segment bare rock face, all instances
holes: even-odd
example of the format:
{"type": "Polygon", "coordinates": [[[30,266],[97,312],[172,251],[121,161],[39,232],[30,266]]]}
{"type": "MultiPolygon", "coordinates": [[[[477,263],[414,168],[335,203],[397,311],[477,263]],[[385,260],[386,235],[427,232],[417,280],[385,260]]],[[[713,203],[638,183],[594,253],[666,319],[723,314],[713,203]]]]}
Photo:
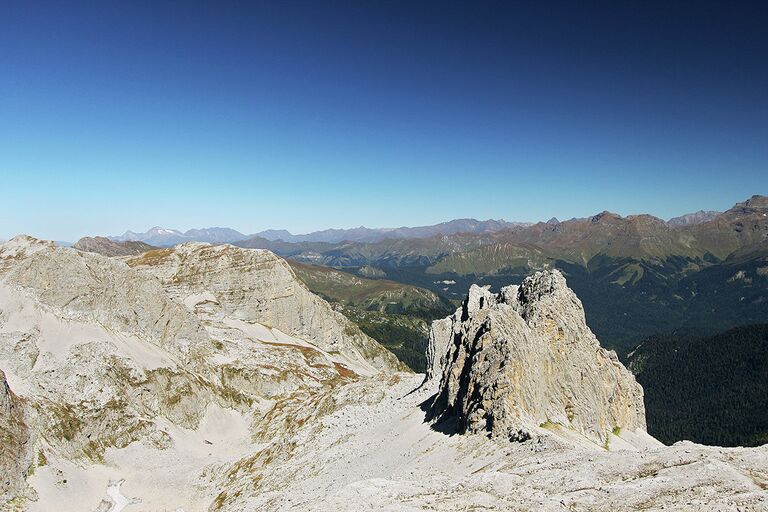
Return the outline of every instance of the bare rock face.
{"type": "Polygon", "coordinates": [[[425,383],[436,379],[440,379],[444,362],[444,357],[447,353],[449,343],[453,340],[454,316],[432,321],[426,353],[426,362],[425,383]]]}
{"type": "Polygon", "coordinates": [[[25,486],[24,480],[29,464],[28,455],[30,451],[30,434],[25,421],[25,415],[21,401],[13,393],[8,386],[4,373],[0,369],[0,506],[19,495],[25,486]]]}
{"type": "Polygon", "coordinates": [[[603,349],[585,322],[583,307],[558,270],[535,273],[518,286],[505,287],[497,296],[478,286],[472,287],[461,308],[450,318],[436,322],[430,335],[431,371],[434,379],[440,373],[439,391],[433,404],[433,413],[441,418],[456,417],[459,430],[466,432],[488,432],[492,437],[527,440],[538,427],[553,426],[575,432],[596,443],[603,444],[615,429],[646,430],[642,388],[613,352],[603,349]]]}
{"type": "MultiPolygon", "coordinates": [[[[165,292],[161,283],[127,266],[122,262],[95,254],[47,245],[37,241],[31,241],[29,247],[8,271],[3,281],[6,286],[27,296],[65,320],[97,324],[116,332],[136,334],[146,341],[174,353],[184,360],[196,359],[205,348],[207,336],[199,320],[182,305],[172,300],[165,292]]],[[[0,249],[0,258],[5,257],[8,252],[4,244],[0,249]]],[[[19,242],[19,236],[8,243],[19,242]]]]}
{"type": "Polygon", "coordinates": [[[225,316],[235,320],[258,323],[278,327],[288,334],[305,339],[325,351],[344,354],[353,365],[371,367],[371,373],[406,369],[393,354],[360,331],[357,326],[319,297],[311,293],[296,277],[293,271],[285,261],[266,250],[244,249],[228,245],[214,246],[202,243],[186,243],[173,248],[161,249],[127,260],[128,265],[156,276],[176,299],[195,309],[206,309],[214,316],[225,316]]]}

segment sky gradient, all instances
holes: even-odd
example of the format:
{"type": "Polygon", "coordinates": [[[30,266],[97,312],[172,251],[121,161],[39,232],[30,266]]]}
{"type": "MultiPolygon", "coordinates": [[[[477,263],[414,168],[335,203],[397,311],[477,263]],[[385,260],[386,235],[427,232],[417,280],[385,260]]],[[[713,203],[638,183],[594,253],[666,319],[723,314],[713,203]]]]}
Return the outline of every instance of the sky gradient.
{"type": "Polygon", "coordinates": [[[511,2],[116,2],[0,2],[0,239],[23,233],[70,242],[82,236],[145,230],[155,225],[178,229],[226,225],[248,234],[272,227],[299,233],[331,227],[424,225],[464,217],[529,221],[586,216],[607,209],[622,214],[647,212],[665,218],[701,209],[722,210],[752,195],[768,193],[768,2],[511,2]]]}

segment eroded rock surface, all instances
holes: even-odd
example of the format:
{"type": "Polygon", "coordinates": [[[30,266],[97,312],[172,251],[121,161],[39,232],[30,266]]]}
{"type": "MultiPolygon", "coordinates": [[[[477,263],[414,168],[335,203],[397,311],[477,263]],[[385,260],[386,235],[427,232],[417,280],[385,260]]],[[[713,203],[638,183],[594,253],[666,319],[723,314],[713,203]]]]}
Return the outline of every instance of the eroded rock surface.
{"type": "Polygon", "coordinates": [[[535,273],[518,286],[505,287],[498,295],[473,285],[461,308],[453,316],[435,323],[430,338],[433,379],[441,368],[439,391],[433,406],[433,414],[442,418],[456,417],[461,432],[486,432],[495,437],[523,440],[530,438],[534,429],[544,424],[555,424],[574,431],[597,443],[605,443],[610,433],[616,429],[645,430],[645,418],[642,389],[629,371],[625,369],[613,352],[603,349],[586,324],[582,305],[558,270],[535,273]]]}
{"type": "Polygon", "coordinates": [[[344,354],[353,365],[373,367],[372,372],[406,369],[393,354],[360,331],[358,327],[341,314],[333,310],[329,304],[309,291],[296,277],[293,271],[285,261],[266,250],[236,248],[230,245],[213,246],[200,243],[187,243],[171,248],[152,251],[126,261],[129,265],[157,276],[172,296],[190,306],[238,320],[276,326],[288,334],[308,340],[321,349],[333,353],[344,354]]]}
{"type": "Polygon", "coordinates": [[[684,442],[667,448],[638,433],[626,431],[611,433],[609,450],[590,442],[570,444],[546,437],[519,443],[479,434],[448,435],[426,421],[420,405],[435,392],[436,382],[421,385],[420,375],[397,374],[386,378],[360,380],[304,401],[289,401],[264,420],[272,427],[264,437],[270,441],[259,450],[222,470],[217,484],[219,492],[210,510],[218,512],[293,510],[302,512],[379,510],[396,511],[436,511],[477,510],[501,512],[562,511],[591,512],[632,512],[642,510],[761,512],[768,506],[768,446],[753,449],[708,447],[684,442]]]}
{"type": "Polygon", "coordinates": [[[14,499],[22,493],[25,486],[25,481],[30,463],[30,433],[25,421],[25,414],[23,405],[8,386],[4,373],[0,369],[0,505],[14,499]]]}
{"type": "MultiPolygon", "coordinates": [[[[201,510],[214,490],[205,485],[207,467],[245,456],[252,445],[250,428],[281,399],[292,394],[319,392],[358,378],[401,367],[395,357],[302,286],[284,262],[267,252],[199,244],[157,252],[128,262],[21,236],[0,245],[0,364],[14,393],[26,404],[23,423],[17,413],[0,418],[20,427],[4,431],[13,436],[3,448],[4,486],[17,490],[26,477],[33,490],[22,498],[21,510],[95,510],[110,480],[126,479],[127,492],[142,497],[151,510],[201,510]],[[18,465],[16,445],[28,445],[34,456],[26,465],[18,465]],[[25,424],[34,443],[26,441],[25,424]]],[[[8,392],[1,397],[3,411],[19,411],[15,397],[8,392]]],[[[13,498],[7,492],[0,502],[0,510],[13,498]]]]}

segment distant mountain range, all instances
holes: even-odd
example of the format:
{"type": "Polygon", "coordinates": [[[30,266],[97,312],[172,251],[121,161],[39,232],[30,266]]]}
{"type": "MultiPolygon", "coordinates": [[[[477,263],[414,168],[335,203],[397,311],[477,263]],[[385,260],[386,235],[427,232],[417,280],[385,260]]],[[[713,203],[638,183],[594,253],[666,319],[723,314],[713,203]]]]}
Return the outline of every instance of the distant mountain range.
{"type": "Polygon", "coordinates": [[[451,235],[461,233],[491,233],[507,229],[514,229],[528,226],[532,223],[512,222],[501,220],[480,221],[473,219],[457,219],[431,226],[387,228],[370,228],[362,227],[347,229],[328,229],[307,234],[295,235],[286,230],[267,230],[250,235],[246,235],[230,228],[215,227],[200,229],[191,229],[185,232],[156,226],[143,233],[127,231],[122,235],[107,237],[116,242],[139,241],[158,247],[166,247],[192,241],[212,243],[228,243],[237,242],[251,238],[258,238],[270,241],[280,241],[289,243],[312,242],[338,243],[343,241],[367,243],[373,243],[388,239],[404,239],[425,238],[437,235],[451,235]]]}
{"type": "MultiPolygon", "coordinates": [[[[497,220],[491,219],[482,221],[469,218],[452,220],[434,225],[411,227],[385,228],[368,228],[363,226],[347,229],[327,229],[304,234],[294,234],[284,229],[270,229],[247,235],[233,229],[224,227],[215,227],[183,231],[156,226],[145,232],[126,231],[123,235],[106,237],[116,242],[139,241],[158,247],[166,247],[192,241],[211,243],[231,243],[251,239],[261,239],[273,242],[300,243],[305,242],[339,243],[344,242],[375,243],[389,239],[396,240],[427,238],[437,235],[447,236],[466,233],[479,234],[487,234],[530,227],[537,224],[526,222],[512,222],[501,219],[497,220]]],[[[666,224],[675,227],[696,225],[710,221],[717,217],[721,212],[703,210],[670,219],[666,224]]],[[[553,226],[563,224],[554,216],[545,224],[553,226]]],[[[574,218],[567,222],[586,220],[574,218]]]]}
{"type": "Polygon", "coordinates": [[[457,219],[429,226],[389,228],[371,228],[361,227],[349,229],[328,229],[302,235],[294,235],[285,230],[269,230],[256,233],[251,237],[258,237],[273,241],[280,241],[292,243],[307,242],[318,242],[337,243],[347,241],[352,242],[373,243],[388,239],[405,239],[426,238],[437,235],[452,235],[460,233],[491,233],[507,229],[511,229],[529,226],[532,223],[516,222],[510,222],[503,220],[490,220],[480,221],[473,219],[457,219]]]}
{"type": "Polygon", "coordinates": [[[111,240],[117,242],[136,241],[143,242],[150,245],[160,247],[166,247],[192,241],[212,243],[230,243],[246,239],[250,237],[230,228],[215,227],[200,229],[191,229],[185,232],[174,229],[169,229],[156,226],[143,233],[138,233],[131,231],[126,231],[123,235],[108,237],[111,240]]]}

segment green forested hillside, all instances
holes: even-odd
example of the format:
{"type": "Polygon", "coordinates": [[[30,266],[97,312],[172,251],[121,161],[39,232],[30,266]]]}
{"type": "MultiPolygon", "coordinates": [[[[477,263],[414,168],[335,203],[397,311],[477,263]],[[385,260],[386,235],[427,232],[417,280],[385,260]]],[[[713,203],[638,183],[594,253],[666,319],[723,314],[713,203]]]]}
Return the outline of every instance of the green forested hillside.
{"type": "Polygon", "coordinates": [[[628,364],[645,390],[646,413],[649,433],[667,444],[685,439],[705,444],[724,446],[753,446],[768,443],[768,324],[739,327],[710,337],[690,337],[674,335],[656,336],[645,341],[628,355],[628,364]]]}
{"type": "MultiPolygon", "coordinates": [[[[414,371],[424,372],[426,362],[426,347],[431,320],[444,317],[451,313],[455,308],[448,300],[426,289],[390,280],[366,278],[331,268],[288,261],[295,273],[312,292],[321,296],[333,304],[335,308],[357,324],[363,331],[386,347],[414,371]]],[[[368,274],[376,274],[368,270],[368,274]]]]}

